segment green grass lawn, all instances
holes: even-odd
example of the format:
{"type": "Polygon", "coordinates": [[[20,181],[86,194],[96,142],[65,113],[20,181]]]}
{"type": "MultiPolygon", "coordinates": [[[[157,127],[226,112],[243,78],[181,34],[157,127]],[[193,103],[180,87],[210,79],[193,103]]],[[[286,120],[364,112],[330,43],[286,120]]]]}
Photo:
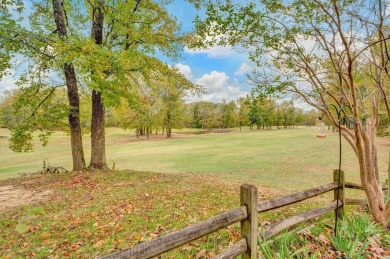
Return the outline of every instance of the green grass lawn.
{"type": "MultiPolygon", "coordinates": [[[[260,200],[331,182],[332,170],[338,166],[337,134],[329,133],[327,139],[316,139],[316,128],[307,128],[251,132],[247,129],[241,133],[236,129],[231,133],[205,134],[195,135],[193,130],[176,131],[173,139],[152,136],[152,140],[137,141],[133,132],[114,128],[107,130],[107,153],[109,166],[115,165],[116,170],[107,172],[78,172],[32,176],[17,178],[18,172],[34,172],[42,167],[42,160],[48,160],[50,165],[70,168],[71,162],[68,136],[61,132],[56,132],[47,147],[35,146],[34,152],[25,154],[12,153],[8,148],[7,138],[0,137],[0,190],[4,204],[0,202],[0,258],[88,258],[102,256],[152,239],[239,206],[239,186],[243,183],[251,183],[258,187],[260,200]],[[10,207],[11,198],[17,203],[10,207]]],[[[240,238],[239,226],[235,224],[165,254],[162,258],[208,258],[219,253],[240,238]]],[[[259,214],[259,221],[262,226],[308,209],[329,204],[333,197],[332,192],[304,202],[269,212],[259,214]]],[[[325,225],[316,229],[316,238],[311,234],[297,235],[293,246],[307,245],[306,251],[311,254],[319,249],[325,255],[334,253],[335,248],[322,244],[317,235],[331,231],[333,217],[332,213],[320,218],[325,225]]],[[[350,148],[344,143],[343,166],[349,181],[358,181],[356,159],[350,148]]],[[[384,177],[386,167],[388,144],[387,139],[381,139],[380,144],[380,165],[384,177]]],[[[380,238],[384,249],[390,241],[388,235],[380,238]]],[[[88,159],[89,145],[87,135],[84,140],[88,159]]],[[[8,132],[1,128],[0,136],[9,136],[8,132]]],[[[307,225],[316,222],[312,219],[307,225]]]]}
{"type": "MultiPolygon", "coordinates": [[[[231,133],[224,133],[188,135],[199,130],[190,130],[176,131],[173,139],[168,140],[161,136],[157,139],[137,141],[133,131],[127,131],[117,128],[107,128],[107,161],[110,168],[115,162],[115,168],[120,170],[127,169],[142,171],[173,173],[200,173],[215,174],[222,178],[255,183],[284,190],[292,191],[328,182],[331,180],[332,170],[338,167],[338,134],[328,131],[328,137],[324,139],[316,139],[316,127],[302,127],[298,129],[268,130],[250,131],[246,129],[241,133],[236,129],[231,133]]],[[[32,153],[14,153],[8,149],[8,130],[0,129],[0,166],[0,179],[18,176],[18,172],[33,172],[42,168],[43,160],[47,160],[51,166],[63,166],[71,170],[71,156],[68,136],[62,132],[55,132],[46,148],[36,143],[32,153]]],[[[358,173],[357,160],[351,148],[343,140],[343,151],[342,168],[346,171],[347,181],[358,181],[358,173]]],[[[388,153],[388,139],[380,139],[379,154],[380,167],[382,176],[386,176],[388,153]]],[[[84,136],[85,158],[89,159],[90,149],[89,136],[84,136]]]]}

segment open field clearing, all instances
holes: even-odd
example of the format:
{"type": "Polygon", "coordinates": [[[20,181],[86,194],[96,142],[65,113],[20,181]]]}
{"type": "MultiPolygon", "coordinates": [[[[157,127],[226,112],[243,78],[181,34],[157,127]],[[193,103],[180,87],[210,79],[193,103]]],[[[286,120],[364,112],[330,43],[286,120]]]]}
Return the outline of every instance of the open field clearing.
{"type": "MultiPolygon", "coordinates": [[[[239,186],[243,183],[251,183],[257,186],[259,198],[264,199],[328,183],[332,178],[332,169],[336,168],[338,159],[337,134],[330,133],[327,139],[316,139],[316,128],[302,128],[292,130],[250,131],[221,134],[206,134],[196,135],[187,130],[183,134],[175,133],[173,139],[168,140],[160,136],[151,136],[151,140],[137,141],[133,133],[116,129],[107,129],[108,152],[111,163],[115,162],[116,171],[106,172],[78,172],[18,177],[18,172],[32,172],[41,168],[43,159],[48,160],[50,165],[70,168],[70,155],[68,137],[60,132],[56,132],[47,147],[35,146],[35,152],[26,154],[15,154],[7,149],[7,138],[0,138],[2,152],[1,156],[0,207],[0,258],[87,258],[105,255],[155,238],[229,210],[239,205],[239,186]]],[[[240,236],[239,225],[235,224],[168,253],[162,258],[210,258],[238,240],[240,236]]],[[[306,256],[317,251],[330,256],[336,253],[334,249],[320,242],[329,242],[323,234],[332,231],[332,212],[319,218],[324,223],[289,240],[292,245],[305,246],[306,256]]],[[[258,214],[260,225],[266,225],[299,212],[329,204],[333,197],[332,192],[297,205],[285,207],[275,211],[258,214]]],[[[345,144],[343,166],[350,181],[357,181],[356,169],[353,165],[356,161],[350,149],[345,144]]],[[[379,236],[373,254],[389,254],[385,247],[390,243],[388,235],[379,236]]],[[[385,160],[388,143],[383,138],[381,148],[381,156],[385,160]]],[[[360,191],[347,192],[347,197],[363,195],[360,191]]],[[[318,220],[312,220],[303,226],[314,224],[318,220]]],[[[5,137],[8,133],[2,129],[1,134],[5,137]]],[[[383,162],[383,175],[385,170],[383,162]]]]}
{"type": "MultiPolygon", "coordinates": [[[[146,140],[142,137],[137,141],[133,131],[125,131],[118,128],[107,128],[107,160],[109,167],[121,170],[128,169],[142,171],[197,174],[201,173],[214,174],[221,178],[247,182],[252,182],[274,188],[291,191],[322,184],[331,180],[332,170],[338,167],[338,134],[327,131],[328,137],[324,139],[315,138],[316,128],[312,127],[308,128],[303,127],[298,129],[269,130],[250,131],[246,129],[241,133],[236,130],[231,133],[189,134],[191,130],[175,131],[173,139],[167,139],[163,136],[151,135],[151,140],[146,140]]],[[[51,166],[62,166],[71,170],[71,158],[69,137],[61,132],[54,133],[46,148],[36,144],[32,153],[15,153],[8,149],[8,130],[0,129],[0,179],[18,176],[19,172],[27,173],[34,172],[42,168],[43,160],[48,161],[51,166]]],[[[351,148],[343,140],[343,152],[342,167],[345,171],[347,181],[359,181],[358,175],[357,160],[351,148]]],[[[380,170],[384,180],[386,175],[386,162],[388,158],[389,139],[380,139],[379,152],[380,170]]],[[[89,158],[90,143],[87,135],[84,139],[87,162],[89,158]]]]}

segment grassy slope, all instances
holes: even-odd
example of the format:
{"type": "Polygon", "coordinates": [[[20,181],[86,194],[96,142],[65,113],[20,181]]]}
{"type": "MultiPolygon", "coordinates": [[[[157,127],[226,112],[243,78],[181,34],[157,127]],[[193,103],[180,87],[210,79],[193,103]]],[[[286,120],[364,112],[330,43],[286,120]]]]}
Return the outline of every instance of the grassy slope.
{"type": "MultiPolygon", "coordinates": [[[[315,137],[316,128],[305,128],[286,130],[258,131],[241,133],[237,132],[226,134],[213,134],[179,137],[170,140],[158,141],[144,141],[134,142],[135,138],[133,132],[110,127],[107,131],[107,159],[110,167],[115,163],[115,169],[130,169],[144,171],[175,173],[187,172],[194,173],[214,173],[223,178],[256,183],[276,188],[292,191],[327,182],[331,179],[331,171],[338,166],[338,137],[336,133],[329,132],[327,139],[319,139],[315,137]]],[[[35,144],[35,151],[27,154],[17,154],[10,151],[7,147],[7,138],[0,138],[0,179],[16,176],[18,172],[32,172],[42,168],[42,160],[47,159],[52,166],[64,166],[71,169],[71,160],[68,136],[60,132],[56,132],[45,149],[35,144]]],[[[357,160],[348,144],[344,141],[343,163],[342,167],[346,172],[348,181],[358,181],[357,160]]],[[[380,154],[379,158],[382,175],[386,175],[386,167],[388,143],[380,143],[379,148],[380,154]]],[[[84,143],[87,161],[90,147],[88,136],[85,136],[84,143]]],[[[9,132],[0,128],[0,136],[6,136],[9,132]]]]}

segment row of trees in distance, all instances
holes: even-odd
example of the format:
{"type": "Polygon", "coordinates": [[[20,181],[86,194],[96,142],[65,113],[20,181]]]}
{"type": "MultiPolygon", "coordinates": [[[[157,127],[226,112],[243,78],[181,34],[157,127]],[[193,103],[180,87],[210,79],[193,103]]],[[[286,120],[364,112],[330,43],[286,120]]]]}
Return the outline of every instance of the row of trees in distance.
{"type": "MultiPolygon", "coordinates": [[[[126,99],[121,99],[120,104],[106,109],[105,122],[105,127],[120,127],[130,129],[135,129],[137,135],[145,135],[159,132],[171,137],[172,128],[196,128],[203,129],[226,128],[249,126],[254,129],[290,128],[298,125],[313,126],[317,123],[318,114],[316,110],[305,111],[295,107],[293,101],[286,101],[278,102],[269,98],[262,98],[251,96],[228,102],[224,101],[218,103],[203,101],[185,104],[183,91],[181,95],[169,93],[159,94],[150,92],[148,98],[143,99],[142,106],[130,107],[126,99]]],[[[23,92],[15,90],[7,92],[0,104],[0,127],[13,128],[26,118],[13,107],[18,104],[17,100],[23,92]]],[[[84,132],[88,132],[91,121],[91,102],[89,95],[81,95],[80,101],[81,127],[84,132]]],[[[62,130],[67,131],[66,113],[62,113],[62,120],[57,119],[57,125],[51,125],[49,130],[62,130]]],[[[65,89],[58,89],[54,95],[57,104],[66,106],[65,89]]],[[[157,88],[158,92],[161,92],[161,88],[157,88]]]]}

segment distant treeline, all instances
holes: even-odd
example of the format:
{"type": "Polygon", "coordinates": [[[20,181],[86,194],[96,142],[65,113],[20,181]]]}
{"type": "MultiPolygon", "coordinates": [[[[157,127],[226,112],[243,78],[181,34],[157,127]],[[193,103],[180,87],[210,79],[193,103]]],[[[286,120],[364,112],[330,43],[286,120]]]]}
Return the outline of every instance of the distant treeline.
{"type": "MultiPolygon", "coordinates": [[[[143,105],[138,105],[137,108],[130,108],[126,100],[116,105],[107,107],[105,114],[106,118],[105,122],[107,127],[118,127],[136,129],[138,135],[142,135],[154,132],[166,133],[169,138],[172,128],[198,128],[203,129],[226,128],[245,126],[249,126],[253,129],[291,128],[300,125],[312,126],[316,124],[318,113],[316,110],[305,111],[295,107],[293,101],[277,101],[270,98],[256,98],[249,96],[228,102],[224,101],[217,103],[204,101],[189,103],[184,103],[184,97],[178,98],[171,98],[168,102],[166,96],[161,96],[159,101],[157,97],[152,102],[146,99],[143,105]]],[[[14,112],[15,101],[18,97],[18,91],[7,91],[0,103],[0,127],[7,128],[11,128],[19,121],[24,119],[22,114],[14,112]]],[[[89,95],[81,96],[80,108],[81,112],[81,122],[85,131],[87,131],[91,121],[91,111],[89,95]]],[[[57,103],[63,103],[64,107],[68,106],[64,89],[57,89],[55,98],[57,103]]],[[[63,123],[59,123],[55,129],[67,130],[66,114],[64,114],[63,123]]]]}

